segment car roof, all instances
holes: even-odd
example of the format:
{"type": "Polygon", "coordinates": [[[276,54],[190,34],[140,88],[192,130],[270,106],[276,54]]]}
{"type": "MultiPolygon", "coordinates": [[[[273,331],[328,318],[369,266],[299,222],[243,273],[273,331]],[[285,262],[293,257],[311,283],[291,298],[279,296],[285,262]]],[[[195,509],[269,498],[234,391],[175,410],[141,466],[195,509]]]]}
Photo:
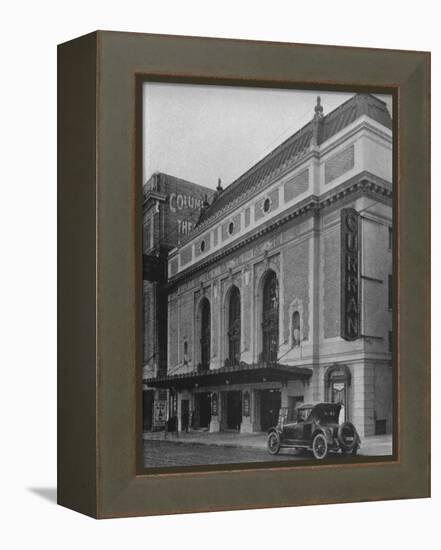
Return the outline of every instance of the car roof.
{"type": "Polygon", "coordinates": [[[328,406],[332,406],[336,407],[337,406],[341,406],[341,404],[340,403],[322,402],[316,401],[318,402],[313,402],[303,403],[296,407],[296,409],[307,409],[322,405],[328,406]]]}

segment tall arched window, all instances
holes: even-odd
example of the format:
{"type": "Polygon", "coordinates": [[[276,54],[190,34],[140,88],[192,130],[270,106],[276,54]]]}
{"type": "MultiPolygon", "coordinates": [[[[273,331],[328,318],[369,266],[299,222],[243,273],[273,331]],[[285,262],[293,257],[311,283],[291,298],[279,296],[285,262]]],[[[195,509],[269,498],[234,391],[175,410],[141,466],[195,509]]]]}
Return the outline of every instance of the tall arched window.
{"type": "Polygon", "coordinates": [[[211,318],[210,303],[207,298],[203,298],[200,305],[200,318],[201,322],[200,329],[201,358],[201,368],[206,371],[209,367],[211,347],[211,318]]]}
{"type": "Polygon", "coordinates": [[[278,341],[279,333],[278,328],[279,306],[278,283],[276,273],[271,271],[267,276],[264,284],[263,291],[262,339],[262,357],[264,361],[273,362],[277,361],[278,347],[278,341]]]}
{"type": "Polygon", "coordinates": [[[298,311],[295,311],[292,316],[292,346],[295,347],[300,345],[300,316],[298,311]]]}
{"type": "Polygon", "coordinates": [[[240,291],[235,285],[231,290],[229,299],[228,322],[228,357],[230,365],[238,364],[240,360],[241,325],[241,314],[240,291]]]}
{"type": "Polygon", "coordinates": [[[188,363],[188,343],[185,339],[183,349],[183,361],[184,365],[187,365],[188,363]]]}

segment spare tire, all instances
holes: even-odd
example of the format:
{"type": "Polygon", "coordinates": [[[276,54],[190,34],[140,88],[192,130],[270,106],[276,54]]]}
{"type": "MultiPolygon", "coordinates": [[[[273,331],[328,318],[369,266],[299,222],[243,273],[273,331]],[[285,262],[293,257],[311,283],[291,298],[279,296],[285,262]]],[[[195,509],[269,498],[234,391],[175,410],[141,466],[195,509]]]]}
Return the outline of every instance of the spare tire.
{"type": "Polygon", "coordinates": [[[345,452],[352,452],[356,448],[357,444],[357,433],[355,428],[353,424],[349,422],[345,422],[339,426],[337,435],[338,439],[341,449],[345,452]]]}
{"type": "Polygon", "coordinates": [[[280,444],[280,437],[276,430],[272,430],[268,435],[267,442],[267,448],[269,453],[273,455],[275,455],[279,453],[281,445],[280,444]]]}

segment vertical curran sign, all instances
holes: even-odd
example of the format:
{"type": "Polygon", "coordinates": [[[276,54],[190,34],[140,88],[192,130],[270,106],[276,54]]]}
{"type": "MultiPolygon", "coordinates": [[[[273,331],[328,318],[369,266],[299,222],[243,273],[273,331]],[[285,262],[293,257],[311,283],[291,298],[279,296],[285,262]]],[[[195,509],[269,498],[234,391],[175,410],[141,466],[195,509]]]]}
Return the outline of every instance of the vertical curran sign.
{"type": "Polygon", "coordinates": [[[359,214],[354,208],[345,208],[341,210],[341,337],[346,340],[354,340],[360,337],[360,268],[359,264],[360,250],[359,219],[359,214]]]}

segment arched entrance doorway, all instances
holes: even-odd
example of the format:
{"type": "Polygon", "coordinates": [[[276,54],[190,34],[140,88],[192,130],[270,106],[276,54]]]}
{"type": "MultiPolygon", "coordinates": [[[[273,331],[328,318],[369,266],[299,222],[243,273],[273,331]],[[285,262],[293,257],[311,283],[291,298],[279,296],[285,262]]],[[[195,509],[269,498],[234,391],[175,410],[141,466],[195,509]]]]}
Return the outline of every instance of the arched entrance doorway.
{"type": "Polygon", "coordinates": [[[351,374],[349,368],[345,365],[337,365],[329,368],[326,373],[325,378],[325,384],[327,392],[327,398],[329,402],[336,403],[340,403],[342,407],[340,414],[340,421],[348,421],[350,418],[349,403],[349,387],[351,383],[351,374]]]}
{"type": "Polygon", "coordinates": [[[240,359],[241,329],[241,313],[240,292],[237,286],[233,286],[231,290],[229,298],[228,319],[228,329],[227,333],[228,339],[228,361],[231,366],[239,363],[240,359]]]}
{"type": "Polygon", "coordinates": [[[279,322],[279,294],[277,277],[275,271],[270,271],[266,277],[263,289],[262,329],[262,360],[269,362],[273,362],[277,361],[279,330],[278,326],[279,322]]]}

